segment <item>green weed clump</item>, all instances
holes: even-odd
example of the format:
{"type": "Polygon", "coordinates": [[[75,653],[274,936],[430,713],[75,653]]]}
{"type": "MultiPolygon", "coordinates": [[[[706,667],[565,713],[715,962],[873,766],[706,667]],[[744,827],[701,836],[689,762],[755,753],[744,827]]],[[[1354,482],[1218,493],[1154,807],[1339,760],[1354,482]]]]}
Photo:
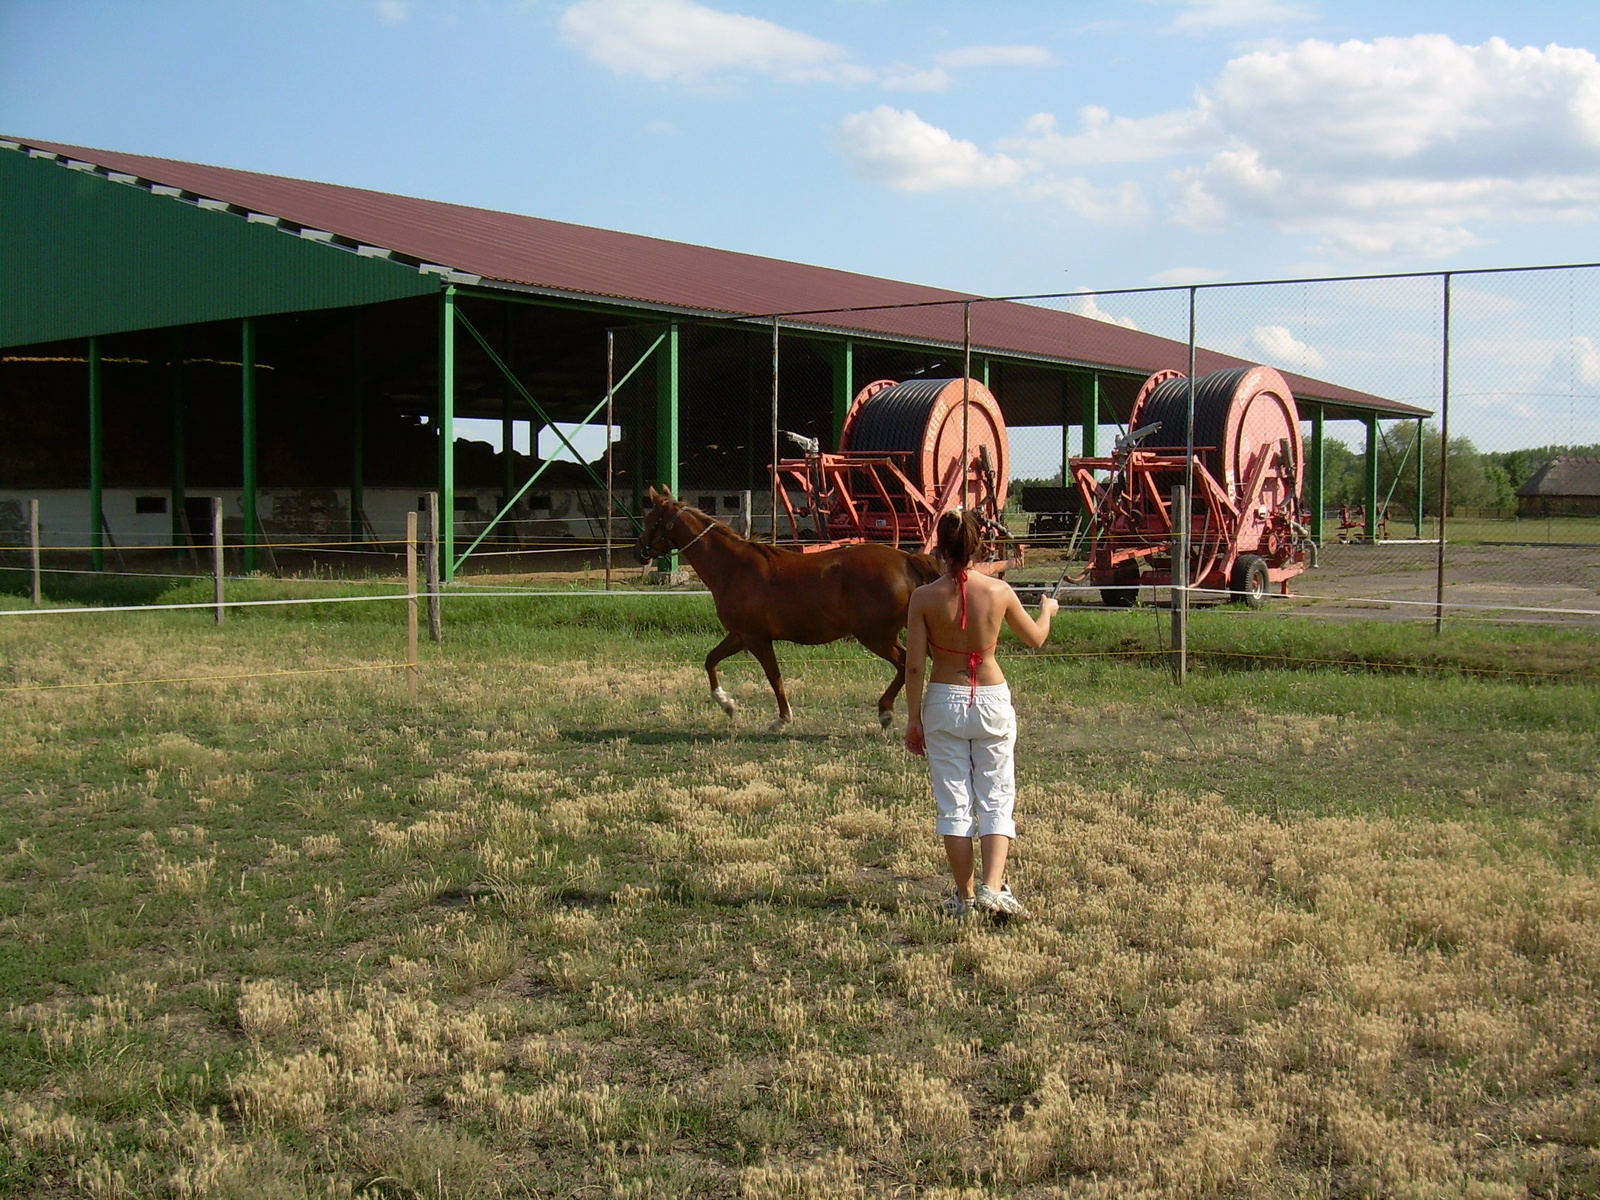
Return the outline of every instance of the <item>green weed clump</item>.
{"type": "MultiPolygon", "coordinates": [[[[0,1195],[120,1197],[838,1196],[1037,1197],[1551,1196],[1600,1192],[1600,954],[1598,690],[1582,682],[1471,673],[1474,656],[1577,653],[1563,636],[1470,635],[1420,673],[1217,662],[1177,693],[1157,663],[1125,652],[1150,615],[1072,614],[1044,654],[1006,659],[1024,724],[1013,885],[1035,914],[1027,923],[948,922],[936,912],[946,883],[922,764],[875,730],[884,665],[850,645],[781,651],[800,720],[783,736],[765,733],[770,693],[748,658],[724,666],[740,711],[731,722],[708,699],[699,660],[716,635],[705,600],[451,599],[444,645],[425,645],[420,701],[389,666],[403,643],[397,604],[256,611],[217,630],[203,613],[0,620],[0,688],[0,759],[0,1195]],[[59,684],[253,676],[84,690],[59,684]]],[[[1425,653],[1402,630],[1333,639],[1214,614],[1216,639],[1328,658],[1425,653]]]]}

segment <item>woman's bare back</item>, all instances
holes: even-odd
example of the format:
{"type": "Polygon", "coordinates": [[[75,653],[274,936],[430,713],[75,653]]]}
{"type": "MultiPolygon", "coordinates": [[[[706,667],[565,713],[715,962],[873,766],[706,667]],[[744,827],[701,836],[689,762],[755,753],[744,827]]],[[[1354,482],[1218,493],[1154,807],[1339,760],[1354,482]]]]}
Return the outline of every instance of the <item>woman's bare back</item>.
{"type": "Polygon", "coordinates": [[[1047,633],[1025,611],[1011,586],[1000,580],[971,571],[963,583],[948,574],[914,591],[908,611],[908,654],[926,653],[934,661],[928,680],[933,683],[988,686],[1006,682],[995,654],[1001,628],[1007,622],[1028,645],[1041,645],[1047,633]],[[966,622],[962,627],[963,587],[966,622]],[[982,655],[974,665],[973,656],[982,655]],[[976,665],[976,681],[971,669],[976,665]]]}

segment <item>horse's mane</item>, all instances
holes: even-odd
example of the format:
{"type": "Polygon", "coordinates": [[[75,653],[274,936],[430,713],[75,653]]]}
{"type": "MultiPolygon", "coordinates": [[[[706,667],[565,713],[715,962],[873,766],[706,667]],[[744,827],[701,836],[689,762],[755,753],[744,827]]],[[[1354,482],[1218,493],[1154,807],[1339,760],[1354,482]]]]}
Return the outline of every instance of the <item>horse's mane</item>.
{"type": "Polygon", "coordinates": [[[695,506],[680,502],[682,511],[688,511],[706,519],[711,525],[718,526],[734,539],[760,551],[769,556],[787,555],[799,552],[785,547],[777,546],[767,542],[757,541],[739,533],[726,522],[713,515],[695,506]]]}

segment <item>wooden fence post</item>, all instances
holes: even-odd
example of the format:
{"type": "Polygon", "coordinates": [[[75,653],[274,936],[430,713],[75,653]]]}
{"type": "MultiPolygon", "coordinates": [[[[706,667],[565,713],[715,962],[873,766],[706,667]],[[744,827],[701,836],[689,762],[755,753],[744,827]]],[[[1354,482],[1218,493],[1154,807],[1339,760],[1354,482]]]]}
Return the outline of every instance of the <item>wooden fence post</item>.
{"type": "Polygon", "coordinates": [[[426,495],[428,528],[425,550],[425,566],[430,637],[435,643],[442,642],[442,620],[440,586],[440,558],[439,554],[440,530],[439,493],[431,492],[426,495]]]}
{"type": "Polygon", "coordinates": [[[35,608],[42,604],[40,532],[38,499],[29,499],[29,527],[31,578],[31,603],[35,608]]]}
{"type": "Polygon", "coordinates": [[[418,514],[414,511],[407,513],[407,646],[408,692],[413,702],[418,696],[418,638],[419,626],[417,541],[418,537],[418,514]]]}
{"type": "Polygon", "coordinates": [[[219,626],[223,624],[225,615],[224,600],[224,557],[222,500],[220,496],[213,496],[210,501],[211,513],[211,534],[213,557],[215,624],[219,626]]]}

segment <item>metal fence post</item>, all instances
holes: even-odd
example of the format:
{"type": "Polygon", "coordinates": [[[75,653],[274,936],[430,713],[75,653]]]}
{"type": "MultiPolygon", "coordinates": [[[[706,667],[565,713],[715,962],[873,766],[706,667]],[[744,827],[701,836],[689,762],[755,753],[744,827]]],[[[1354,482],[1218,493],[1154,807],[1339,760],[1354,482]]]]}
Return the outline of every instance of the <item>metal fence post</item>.
{"type": "Polygon", "coordinates": [[[971,467],[969,419],[971,407],[970,385],[971,365],[971,301],[963,303],[963,353],[962,464],[961,507],[964,512],[968,507],[969,482],[971,467]]]}
{"type": "Polygon", "coordinates": [[[258,403],[256,368],[257,334],[254,317],[243,317],[241,327],[241,404],[242,440],[243,573],[248,575],[256,570],[257,562],[256,550],[258,523],[258,439],[257,435],[258,403]]]}
{"type": "Polygon", "coordinates": [[[29,525],[31,584],[31,602],[34,607],[39,607],[42,603],[39,504],[37,499],[29,499],[29,525]]]}
{"type": "Polygon", "coordinates": [[[214,586],[215,624],[219,626],[223,624],[225,614],[224,601],[224,554],[222,498],[214,495],[210,500],[211,532],[214,586]]]}
{"type": "Polygon", "coordinates": [[[428,595],[428,619],[431,640],[437,643],[442,642],[442,620],[440,586],[440,555],[439,551],[440,529],[439,494],[431,491],[426,497],[428,522],[425,560],[426,580],[428,595]]]}
{"type": "Polygon", "coordinates": [[[780,484],[778,470],[779,452],[779,321],[775,316],[772,322],[771,357],[771,517],[770,526],[772,543],[776,545],[778,538],[778,499],[780,484]]]}
{"type": "Polygon", "coordinates": [[[1443,276],[1440,472],[1440,494],[1438,504],[1438,535],[1436,579],[1435,626],[1436,635],[1442,634],[1445,577],[1446,545],[1446,528],[1448,513],[1448,472],[1449,450],[1451,296],[1451,273],[1447,272],[1443,276]]]}
{"type": "Polygon", "coordinates": [[[609,328],[606,332],[606,446],[605,455],[606,477],[605,554],[605,590],[612,590],[614,521],[615,504],[614,485],[614,450],[613,433],[615,416],[614,407],[615,394],[614,371],[614,330],[609,328]]]}
{"type": "Polygon", "coordinates": [[[88,340],[89,460],[89,523],[91,568],[97,572],[104,568],[105,523],[103,510],[104,454],[103,405],[103,369],[100,339],[92,335],[88,340]]]}
{"type": "Polygon", "coordinates": [[[745,489],[740,492],[740,500],[741,534],[748,539],[751,535],[752,529],[752,493],[750,489],[745,489]]]}
{"type": "Polygon", "coordinates": [[[1175,681],[1181,686],[1187,681],[1187,641],[1189,598],[1188,584],[1189,546],[1191,523],[1188,489],[1182,484],[1173,486],[1171,494],[1172,536],[1170,583],[1171,635],[1175,681]]]}

